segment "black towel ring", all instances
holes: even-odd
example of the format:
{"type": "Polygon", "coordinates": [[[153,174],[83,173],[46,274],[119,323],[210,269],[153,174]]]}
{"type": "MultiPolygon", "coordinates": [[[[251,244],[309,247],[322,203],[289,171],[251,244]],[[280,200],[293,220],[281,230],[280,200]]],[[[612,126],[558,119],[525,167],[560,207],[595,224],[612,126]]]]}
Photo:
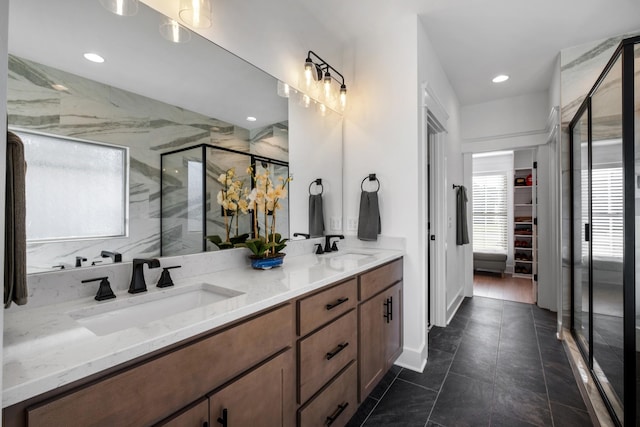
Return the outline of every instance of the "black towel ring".
{"type": "Polygon", "coordinates": [[[380,181],[377,179],[376,174],[370,174],[362,180],[361,185],[361,191],[365,191],[363,186],[364,186],[365,181],[369,180],[370,181],[376,181],[378,186],[377,187],[376,191],[375,189],[376,194],[379,190],[380,188],[380,181]]]}
{"type": "Polygon", "coordinates": [[[320,193],[318,193],[318,195],[322,195],[323,193],[323,188],[322,179],[318,178],[310,183],[309,188],[309,194],[312,195],[313,195],[311,191],[312,186],[315,184],[315,185],[320,187],[320,193]]]}

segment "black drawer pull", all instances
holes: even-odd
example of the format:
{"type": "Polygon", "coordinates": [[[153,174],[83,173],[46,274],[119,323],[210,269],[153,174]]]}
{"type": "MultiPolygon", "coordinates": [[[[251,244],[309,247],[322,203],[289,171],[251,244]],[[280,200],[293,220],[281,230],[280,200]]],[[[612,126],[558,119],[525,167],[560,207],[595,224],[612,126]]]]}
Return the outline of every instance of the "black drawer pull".
{"type": "Polygon", "coordinates": [[[382,316],[386,319],[386,323],[389,323],[391,319],[390,303],[388,297],[383,304],[385,308],[385,314],[382,316]]]}
{"type": "Polygon", "coordinates": [[[331,310],[336,307],[348,301],[350,299],[347,297],[343,297],[345,298],[339,298],[335,303],[326,305],[326,310],[331,310]]]}
{"type": "Polygon", "coordinates": [[[350,343],[346,342],[343,344],[339,344],[333,351],[326,353],[326,360],[330,360],[331,359],[341,352],[344,348],[346,348],[349,344],[350,343]]]}
{"type": "Polygon", "coordinates": [[[329,426],[335,422],[336,420],[341,414],[348,406],[350,404],[347,402],[342,403],[344,404],[338,405],[338,406],[337,410],[332,415],[327,417],[326,419],[325,426],[329,426]]]}
{"type": "Polygon", "coordinates": [[[222,410],[222,417],[219,417],[217,420],[218,423],[222,425],[222,427],[227,427],[227,421],[228,423],[227,416],[228,412],[226,408],[222,410]]]}
{"type": "Polygon", "coordinates": [[[388,300],[389,320],[390,321],[394,320],[393,319],[393,298],[391,295],[388,300]]]}

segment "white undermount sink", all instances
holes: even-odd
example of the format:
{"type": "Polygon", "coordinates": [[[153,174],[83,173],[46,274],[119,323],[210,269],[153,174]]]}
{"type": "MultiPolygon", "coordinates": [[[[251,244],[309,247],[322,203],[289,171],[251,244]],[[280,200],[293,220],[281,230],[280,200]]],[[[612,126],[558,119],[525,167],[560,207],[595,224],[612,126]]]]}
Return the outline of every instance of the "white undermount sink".
{"type": "Polygon", "coordinates": [[[244,294],[234,290],[206,283],[197,284],[170,288],[113,300],[69,312],[68,314],[81,325],[100,336],[134,327],[139,327],[154,321],[191,310],[208,306],[244,294]]]}
{"type": "Polygon", "coordinates": [[[371,257],[376,254],[349,251],[348,252],[335,254],[336,255],[330,255],[331,260],[355,261],[358,261],[366,258],[371,257]]]}

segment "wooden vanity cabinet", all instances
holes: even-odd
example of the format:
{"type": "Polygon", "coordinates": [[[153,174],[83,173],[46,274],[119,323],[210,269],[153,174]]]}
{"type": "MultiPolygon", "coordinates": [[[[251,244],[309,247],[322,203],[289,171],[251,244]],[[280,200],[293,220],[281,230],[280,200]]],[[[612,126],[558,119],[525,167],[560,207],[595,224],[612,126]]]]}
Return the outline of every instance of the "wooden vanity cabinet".
{"type": "Polygon", "coordinates": [[[160,423],[155,427],[207,427],[211,426],[209,419],[209,401],[205,398],[168,419],[160,423]]]}
{"type": "MultiPolygon", "coordinates": [[[[5,409],[3,413],[4,426],[110,426],[138,426],[155,424],[208,395],[212,391],[235,379],[279,353],[290,348],[294,334],[294,312],[292,304],[287,303],[206,336],[193,339],[178,347],[120,370],[115,369],[103,377],[59,395],[51,393],[5,409]]],[[[285,388],[282,381],[290,381],[289,389],[294,390],[294,373],[281,376],[280,385],[285,388]]],[[[247,407],[255,406],[253,402],[246,400],[247,407]]],[[[294,372],[291,361],[289,371],[294,372]]],[[[295,400],[293,392],[289,400],[295,400]]]]}
{"type": "Polygon", "coordinates": [[[268,361],[235,381],[210,395],[209,399],[210,419],[210,426],[227,427],[239,427],[243,426],[262,427],[291,427],[295,424],[294,413],[295,402],[294,383],[294,361],[291,350],[287,350],[273,359],[268,361]]]}
{"type": "Polygon", "coordinates": [[[364,274],[360,276],[359,291],[361,302],[358,309],[359,341],[359,401],[362,402],[372,391],[402,352],[402,260],[398,260],[364,274]]]}

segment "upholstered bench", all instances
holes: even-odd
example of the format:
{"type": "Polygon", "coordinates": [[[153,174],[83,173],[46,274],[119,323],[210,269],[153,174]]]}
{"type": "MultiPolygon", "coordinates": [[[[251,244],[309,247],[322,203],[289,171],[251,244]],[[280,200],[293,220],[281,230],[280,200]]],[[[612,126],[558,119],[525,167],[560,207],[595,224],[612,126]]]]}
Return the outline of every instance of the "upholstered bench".
{"type": "Polygon", "coordinates": [[[507,254],[490,253],[474,252],[473,257],[474,261],[473,262],[474,270],[478,270],[496,272],[500,273],[503,278],[506,268],[507,254]]]}

